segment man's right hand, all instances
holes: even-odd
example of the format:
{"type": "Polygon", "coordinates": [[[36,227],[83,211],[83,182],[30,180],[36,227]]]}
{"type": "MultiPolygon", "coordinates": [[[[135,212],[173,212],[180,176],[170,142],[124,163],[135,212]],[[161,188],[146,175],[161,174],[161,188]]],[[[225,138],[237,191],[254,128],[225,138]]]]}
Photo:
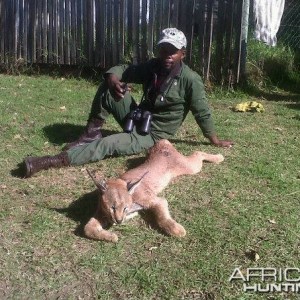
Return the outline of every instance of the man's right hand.
{"type": "Polygon", "coordinates": [[[116,75],[112,74],[109,74],[106,78],[106,82],[108,86],[108,88],[112,96],[115,100],[115,101],[119,101],[124,98],[124,95],[126,92],[131,90],[129,86],[125,83],[120,81],[119,80],[116,75]]]}

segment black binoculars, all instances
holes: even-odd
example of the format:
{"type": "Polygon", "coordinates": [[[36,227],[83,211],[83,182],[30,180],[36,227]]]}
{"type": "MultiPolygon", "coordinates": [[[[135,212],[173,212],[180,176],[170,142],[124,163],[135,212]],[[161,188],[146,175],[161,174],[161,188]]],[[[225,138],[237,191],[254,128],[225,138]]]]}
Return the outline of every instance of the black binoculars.
{"type": "Polygon", "coordinates": [[[144,111],[140,108],[138,108],[130,112],[125,123],[124,128],[124,132],[130,133],[133,129],[135,124],[137,126],[138,132],[139,132],[143,134],[149,134],[151,125],[152,115],[149,111],[144,111]]]}

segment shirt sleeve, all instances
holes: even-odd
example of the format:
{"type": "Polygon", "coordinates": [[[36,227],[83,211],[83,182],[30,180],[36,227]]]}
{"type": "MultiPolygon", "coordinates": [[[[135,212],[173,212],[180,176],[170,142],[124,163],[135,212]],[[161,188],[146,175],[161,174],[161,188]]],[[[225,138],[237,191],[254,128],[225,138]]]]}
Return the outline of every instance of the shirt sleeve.
{"type": "Polygon", "coordinates": [[[108,70],[105,72],[104,77],[109,74],[113,74],[117,76],[119,80],[121,80],[124,72],[129,66],[130,65],[122,64],[124,65],[119,65],[112,67],[108,70]]]}
{"type": "Polygon", "coordinates": [[[194,73],[194,75],[191,79],[189,86],[189,91],[190,109],[196,121],[202,132],[205,137],[209,137],[215,134],[215,129],[210,109],[206,98],[204,86],[201,78],[198,74],[194,73]]]}
{"type": "Polygon", "coordinates": [[[119,80],[124,82],[142,84],[146,81],[149,76],[149,64],[147,63],[140,63],[142,64],[132,65],[125,65],[127,64],[119,65],[115,66],[109,69],[104,75],[104,76],[108,74],[113,74],[117,76],[119,80]]]}

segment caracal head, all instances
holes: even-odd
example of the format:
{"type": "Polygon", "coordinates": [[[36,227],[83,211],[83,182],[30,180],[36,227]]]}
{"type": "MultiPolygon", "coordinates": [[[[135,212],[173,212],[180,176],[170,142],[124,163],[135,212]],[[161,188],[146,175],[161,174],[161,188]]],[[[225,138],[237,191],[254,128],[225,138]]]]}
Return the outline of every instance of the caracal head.
{"type": "Polygon", "coordinates": [[[134,182],[127,182],[121,179],[114,179],[104,180],[97,182],[88,170],[87,171],[93,180],[100,192],[100,200],[99,204],[103,213],[111,218],[112,223],[121,224],[125,219],[133,203],[132,195],[140,183],[145,174],[138,180],[134,182]]]}

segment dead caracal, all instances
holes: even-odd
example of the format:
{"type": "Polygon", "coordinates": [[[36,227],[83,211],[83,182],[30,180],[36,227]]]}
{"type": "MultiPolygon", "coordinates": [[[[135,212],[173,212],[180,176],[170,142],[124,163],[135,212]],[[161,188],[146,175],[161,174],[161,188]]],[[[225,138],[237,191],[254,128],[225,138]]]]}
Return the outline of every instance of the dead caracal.
{"type": "Polygon", "coordinates": [[[159,227],[167,234],[172,236],[181,237],[185,236],[186,232],[183,226],[176,222],[170,215],[167,200],[157,195],[168,185],[168,183],[174,178],[181,175],[190,174],[196,174],[201,170],[203,161],[218,163],[222,162],[225,158],[220,154],[215,155],[197,151],[189,156],[185,156],[179,153],[168,140],[159,140],[153,147],[149,149],[149,153],[145,162],[139,166],[126,172],[118,178],[100,182],[96,181],[89,172],[100,192],[98,206],[96,213],[85,226],[84,231],[86,236],[93,239],[113,242],[117,242],[118,238],[116,234],[106,229],[104,229],[115,223],[120,224],[131,214],[140,210],[151,210],[159,227]]]}

